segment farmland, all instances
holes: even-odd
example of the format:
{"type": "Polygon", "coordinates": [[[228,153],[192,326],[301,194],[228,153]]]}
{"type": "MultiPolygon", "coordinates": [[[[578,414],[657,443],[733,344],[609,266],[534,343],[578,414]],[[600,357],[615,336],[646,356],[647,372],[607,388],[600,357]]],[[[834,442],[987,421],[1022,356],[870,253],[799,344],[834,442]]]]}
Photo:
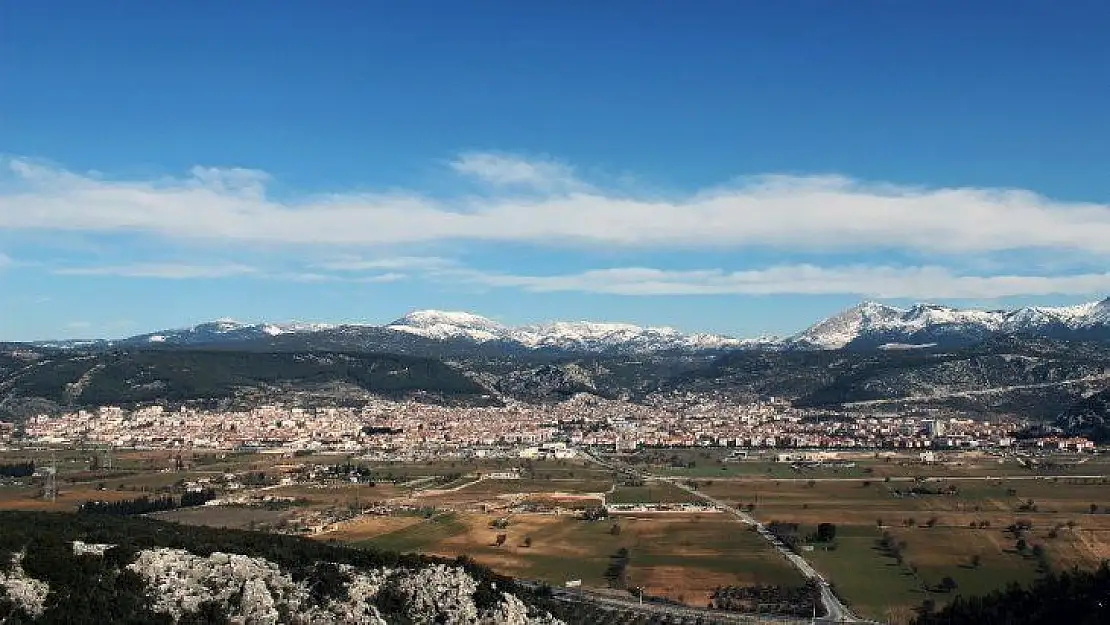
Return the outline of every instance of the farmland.
{"type": "Polygon", "coordinates": [[[897,622],[927,598],[942,604],[958,593],[979,595],[1012,582],[1031,582],[1041,569],[1092,568],[1110,556],[1110,514],[1103,513],[1110,492],[1103,479],[1056,477],[1037,479],[992,478],[986,479],[947,478],[917,482],[850,480],[825,481],[757,479],[703,481],[700,491],[744,508],[764,522],[796,523],[802,536],[814,532],[818,523],[834,523],[838,529],[834,550],[817,549],[804,555],[830,579],[844,599],[863,615],[897,622]],[[899,548],[899,558],[880,547],[885,534],[899,548]],[[945,577],[956,583],[950,592],[937,591],[945,577]]]}
{"type": "Polygon", "coordinates": [[[859,454],[844,462],[777,463],[765,455],[736,461],[723,450],[657,450],[629,459],[640,479],[587,460],[449,459],[434,461],[379,461],[346,455],[196,454],[182,460],[172,451],[118,451],[106,467],[101,449],[0,451],[0,463],[34,462],[37,467],[57,466],[57,498],[43,499],[44,477],[4,478],[0,485],[0,509],[74,510],[84,502],[180,495],[185,484],[206,483],[217,490],[225,505],[154,512],[156,518],[187,524],[293,533],[370,548],[471,557],[501,573],[558,585],[577,579],[589,589],[643,588],[646,593],[704,607],[716,587],[763,585],[794,587],[804,583],[799,573],[749,526],[730,514],[675,505],[705,502],[680,485],[743,509],[764,523],[791,529],[800,554],[831,582],[838,595],[859,615],[894,623],[904,622],[925,599],[942,605],[958,594],[982,594],[1011,582],[1029,582],[1045,569],[1091,568],[1110,556],[1110,510],[1109,465],[1102,456],[1045,460],[1046,466],[1033,467],[975,454],[950,454],[928,465],[911,456],[859,454]],[[607,574],[617,553],[627,554],[627,564],[619,582],[607,574]],[[835,539],[820,544],[813,541],[819,524],[835,525],[835,539]],[[596,512],[613,505],[607,517],[596,512]]]}
{"type": "Polygon", "coordinates": [[[394,529],[392,521],[380,520],[382,534],[365,540],[366,524],[337,531],[332,538],[355,539],[355,543],[377,548],[417,551],[452,557],[465,554],[494,569],[515,576],[558,584],[579,578],[586,586],[606,587],[604,575],[611,555],[624,547],[631,553],[627,586],[643,586],[648,593],[705,606],[710,592],[719,585],[740,585],[756,583],[799,585],[803,580],[757,536],[720,514],[697,514],[660,517],[622,517],[605,521],[586,521],[569,516],[523,514],[510,516],[504,529],[490,526],[500,518],[496,515],[447,514],[394,529]],[[504,543],[497,545],[497,536],[505,535],[504,543]]]}

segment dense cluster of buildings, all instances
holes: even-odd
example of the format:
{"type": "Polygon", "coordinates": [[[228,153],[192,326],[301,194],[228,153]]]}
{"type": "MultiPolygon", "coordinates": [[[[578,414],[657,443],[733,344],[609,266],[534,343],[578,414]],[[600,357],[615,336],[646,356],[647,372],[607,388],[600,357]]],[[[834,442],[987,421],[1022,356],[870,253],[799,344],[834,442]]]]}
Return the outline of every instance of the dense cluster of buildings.
{"type": "MultiPolygon", "coordinates": [[[[120,447],[246,449],[328,450],[370,453],[486,451],[515,447],[533,455],[558,457],[566,451],[558,443],[616,448],[716,446],[721,447],[786,449],[832,449],[877,448],[911,449],[1008,447],[1024,424],[1016,420],[982,421],[939,412],[907,414],[877,413],[832,414],[795,409],[782,400],[766,399],[743,402],[719,400],[709,396],[661,396],[644,403],[609,400],[590,395],[581,395],[555,405],[513,404],[502,407],[448,407],[410,401],[375,400],[356,407],[307,408],[263,406],[241,411],[217,411],[188,408],[170,410],[156,405],[129,411],[116,407],[32,417],[18,434],[12,427],[0,427],[0,441],[19,435],[28,442],[46,444],[96,444],[120,447]]],[[[1081,439],[1062,439],[1049,444],[1082,451],[1091,445],[1081,439]]]]}

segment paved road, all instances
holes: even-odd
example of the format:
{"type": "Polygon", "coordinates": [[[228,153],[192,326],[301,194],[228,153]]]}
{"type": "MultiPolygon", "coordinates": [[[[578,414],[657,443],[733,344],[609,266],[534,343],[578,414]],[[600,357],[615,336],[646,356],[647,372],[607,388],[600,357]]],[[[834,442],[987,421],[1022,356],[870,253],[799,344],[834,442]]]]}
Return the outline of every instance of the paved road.
{"type": "Polygon", "coordinates": [[[788,547],[760,522],[749,514],[722,501],[689,487],[677,479],[666,480],[675,486],[718,507],[735,516],[745,523],[754,526],[757,532],[777,550],[808,579],[815,581],[819,586],[822,604],[826,612],[826,619],[835,622],[856,622],[860,620],[834,594],[828,581],[803,558],[788,547]]]}
{"type": "Polygon", "coordinates": [[[814,580],[819,586],[822,604],[827,614],[821,622],[848,623],[861,621],[834,594],[828,581],[803,558],[791,550],[760,522],[749,514],[726,503],[689,487],[683,483],[684,478],[657,478],[644,474],[633,468],[626,465],[619,466],[601,459],[580,449],[579,453],[601,465],[611,469],[633,473],[645,480],[653,480],[666,481],[705,501],[717,506],[746,523],[755,527],[756,531],[765,539],[808,579],[814,580]]]}

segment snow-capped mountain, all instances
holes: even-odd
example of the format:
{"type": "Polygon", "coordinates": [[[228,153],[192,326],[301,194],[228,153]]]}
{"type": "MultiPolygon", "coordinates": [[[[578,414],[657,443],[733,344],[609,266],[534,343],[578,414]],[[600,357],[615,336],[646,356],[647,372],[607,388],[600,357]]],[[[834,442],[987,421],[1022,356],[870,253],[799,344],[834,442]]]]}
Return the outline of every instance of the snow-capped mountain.
{"type": "Polygon", "coordinates": [[[387,324],[241,323],[224,319],[182,329],[156,332],[114,341],[62,341],[39,344],[45,347],[94,348],[98,346],[162,347],[234,345],[253,349],[377,351],[441,357],[597,354],[701,354],[741,349],[794,349],[798,350],[947,348],[971,345],[992,338],[1009,336],[1075,340],[1110,341],[1110,299],[1068,307],[1028,307],[1011,310],[985,310],[961,309],[927,303],[901,308],[874,302],[862,302],[785,339],[769,338],[743,339],[711,334],[687,334],[670,327],[644,327],[630,324],[566,321],[512,327],[473,313],[430,310],[413,311],[387,324]]]}
{"type": "Polygon", "coordinates": [[[477,343],[501,342],[529,350],[545,350],[596,353],[645,353],[675,351],[695,352],[758,346],[771,341],[767,339],[743,340],[725,336],[705,334],[685,334],[668,327],[643,327],[625,323],[571,322],[564,321],[516,327],[506,326],[484,317],[470,313],[424,310],[410,313],[386,326],[388,329],[437,340],[465,339],[477,343]]]}
{"type": "Polygon", "coordinates": [[[481,343],[489,341],[509,339],[511,329],[485,317],[465,312],[449,312],[433,310],[421,310],[409,313],[385,326],[386,329],[402,332],[437,340],[465,339],[481,343]]]}
{"type": "Polygon", "coordinates": [[[306,323],[296,322],[279,324],[275,323],[245,324],[229,319],[221,319],[187,328],[163,331],[135,336],[114,343],[129,345],[143,344],[166,345],[200,345],[204,344],[236,342],[267,337],[323,331],[335,327],[330,324],[306,323]]]}
{"type": "MultiPolygon", "coordinates": [[[[354,324],[268,323],[249,324],[223,319],[187,328],[149,333],[115,341],[102,341],[100,345],[161,347],[241,344],[250,347],[264,347],[326,349],[351,349],[424,354],[432,352],[455,356],[542,353],[646,354],[668,352],[699,353],[741,348],[759,348],[775,345],[775,339],[744,340],[712,334],[684,334],[672,328],[639,326],[619,323],[563,322],[514,327],[471,313],[419,309],[382,326],[354,324]]],[[[51,346],[64,346],[64,342],[54,342],[51,346]]]]}
{"type": "Polygon", "coordinates": [[[1084,340],[1110,340],[1110,297],[1102,301],[1067,307],[1028,307],[1011,310],[985,310],[961,309],[925,303],[905,309],[874,302],[863,302],[816,324],[787,340],[785,346],[802,349],[879,348],[900,348],[930,345],[948,347],[968,345],[996,336],[1033,336],[1045,338],[1084,340]]]}

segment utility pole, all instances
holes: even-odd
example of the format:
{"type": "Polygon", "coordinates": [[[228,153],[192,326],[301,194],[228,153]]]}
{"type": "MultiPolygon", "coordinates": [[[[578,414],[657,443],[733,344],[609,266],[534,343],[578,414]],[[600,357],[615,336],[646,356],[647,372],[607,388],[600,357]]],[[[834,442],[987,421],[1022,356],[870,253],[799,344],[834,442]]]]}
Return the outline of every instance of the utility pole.
{"type": "Polygon", "coordinates": [[[47,470],[43,493],[44,499],[48,499],[52,502],[56,502],[57,489],[56,476],[57,469],[55,452],[51,450],[51,465],[47,470]]]}

